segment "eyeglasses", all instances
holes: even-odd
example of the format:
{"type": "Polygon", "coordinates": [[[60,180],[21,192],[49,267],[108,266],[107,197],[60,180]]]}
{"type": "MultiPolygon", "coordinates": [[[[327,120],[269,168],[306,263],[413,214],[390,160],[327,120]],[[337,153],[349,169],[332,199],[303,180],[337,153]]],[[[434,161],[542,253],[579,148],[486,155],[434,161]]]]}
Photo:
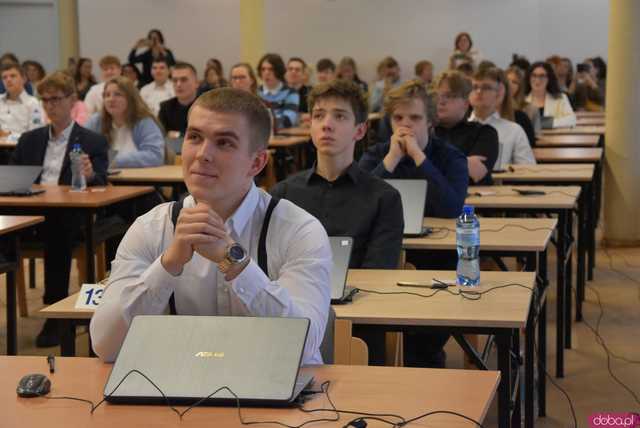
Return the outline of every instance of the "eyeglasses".
{"type": "Polygon", "coordinates": [[[546,77],[548,77],[546,73],[533,73],[529,76],[534,79],[538,79],[543,80],[548,78],[546,77]]]}
{"type": "Polygon", "coordinates": [[[497,86],[495,85],[484,84],[482,85],[472,85],[472,91],[475,92],[488,92],[497,90],[497,86]]]}
{"type": "Polygon", "coordinates": [[[64,99],[69,97],[71,95],[66,95],[61,97],[57,96],[51,97],[43,97],[42,96],[41,101],[43,105],[49,103],[53,106],[57,105],[64,99]]]}
{"type": "Polygon", "coordinates": [[[462,98],[455,94],[448,92],[443,92],[441,93],[437,93],[437,97],[438,101],[447,102],[458,98],[462,98]]]}
{"type": "Polygon", "coordinates": [[[247,79],[247,76],[241,75],[237,75],[239,76],[231,76],[231,80],[236,81],[243,80],[247,79]]]}

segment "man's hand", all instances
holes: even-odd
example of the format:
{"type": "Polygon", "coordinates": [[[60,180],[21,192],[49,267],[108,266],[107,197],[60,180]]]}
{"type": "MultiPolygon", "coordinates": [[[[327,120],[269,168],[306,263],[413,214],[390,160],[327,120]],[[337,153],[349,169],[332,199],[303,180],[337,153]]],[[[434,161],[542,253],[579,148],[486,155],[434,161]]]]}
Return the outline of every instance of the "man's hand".
{"type": "Polygon", "coordinates": [[[149,46],[150,44],[149,40],[146,38],[142,38],[138,40],[135,46],[136,49],[149,46]]]}
{"type": "Polygon", "coordinates": [[[416,166],[418,166],[422,164],[426,157],[423,151],[420,147],[414,133],[410,129],[406,128],[408,132],[403,136],[405,150],[407,155],[413,159],[416,166]]]}
{"type": "Polygon", "coordinates": [[[82,173],[87,180],[88,181],[92,180],[93,179],[95,174],[92,165],[89,155],[85,154],[82,154],[80,160],[81,158],[82,166],[82,173]]]}
{"type": "Polygon", "coordinates": [[[398,164],[406,154],[405,143],[403,136],[406,134],[399,130],[407,130],[407,128],[399,128],[391,137],[390,142],[390,146],[389,151],[383,160],[384,167],[388,172],[393,173],[398,164]]]}
{"type": "Polygon", "coordinates": [[[485,156],[472,155],[472,156],[467,157],[468,163],[468,167],[469,175],[475,184],[484,178],[488,172],[488,170],[483,162],[487,159],[485,156]]]}
{"type": "Polygon", "coordinates": [[[178,275],[182,272],[184,265],[190,261],[195,251],[207,258],[217,263],[224,259],[226,247],[230,239],[225,229],[224,224],[218,215],[205,204],[199,203],[193,208],[183,208],[178,218],[173,241],[169,247],[162,256],[161,261],[164,268],[172,275],[178,275]]]}

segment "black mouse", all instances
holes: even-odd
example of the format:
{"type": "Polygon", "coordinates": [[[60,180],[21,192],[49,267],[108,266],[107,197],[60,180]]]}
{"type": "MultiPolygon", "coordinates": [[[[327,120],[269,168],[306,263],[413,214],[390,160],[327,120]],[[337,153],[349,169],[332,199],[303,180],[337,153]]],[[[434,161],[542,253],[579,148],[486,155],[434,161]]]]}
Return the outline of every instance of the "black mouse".
{"type": "Polygon", "coordinates": [[[45,395],[50,392],[51,383],[47,376],[40,374],[29,374],[22,377],[18,384],[16,391],[19,397],[36,397],[45,395]]]}

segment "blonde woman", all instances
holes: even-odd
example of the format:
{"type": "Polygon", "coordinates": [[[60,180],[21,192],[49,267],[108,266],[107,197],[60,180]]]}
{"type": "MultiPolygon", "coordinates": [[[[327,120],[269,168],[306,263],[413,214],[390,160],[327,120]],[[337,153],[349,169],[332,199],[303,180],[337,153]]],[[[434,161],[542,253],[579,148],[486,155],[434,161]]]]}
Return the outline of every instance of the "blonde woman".
{"type": "Polygon", "coordinates": [[[95,114],[90,118],[85,127],[101,134],[106,137],[111,149],[116,150],[117,154],[113,160],[111,166],[117,168],[149,167],[162,165],[164,161],[165,143],[163,133],[159,124],[140,96],[133,83],[127,77],[117,77],[110,80],[105,84],[103,93],[104,105],[101,111],[95,114]]]}

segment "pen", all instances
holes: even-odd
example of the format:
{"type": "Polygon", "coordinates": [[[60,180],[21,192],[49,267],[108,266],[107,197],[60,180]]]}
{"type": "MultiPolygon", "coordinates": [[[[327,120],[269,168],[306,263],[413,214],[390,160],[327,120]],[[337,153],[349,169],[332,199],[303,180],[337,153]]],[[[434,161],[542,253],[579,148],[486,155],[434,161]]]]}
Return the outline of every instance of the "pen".
{"type": "Polygon", "coordinates": [[[54,373],[55,371],[55,358],[52,354],[47,357],[47,361],[49,366],[49,371],[50,373],[54,373]]]}

